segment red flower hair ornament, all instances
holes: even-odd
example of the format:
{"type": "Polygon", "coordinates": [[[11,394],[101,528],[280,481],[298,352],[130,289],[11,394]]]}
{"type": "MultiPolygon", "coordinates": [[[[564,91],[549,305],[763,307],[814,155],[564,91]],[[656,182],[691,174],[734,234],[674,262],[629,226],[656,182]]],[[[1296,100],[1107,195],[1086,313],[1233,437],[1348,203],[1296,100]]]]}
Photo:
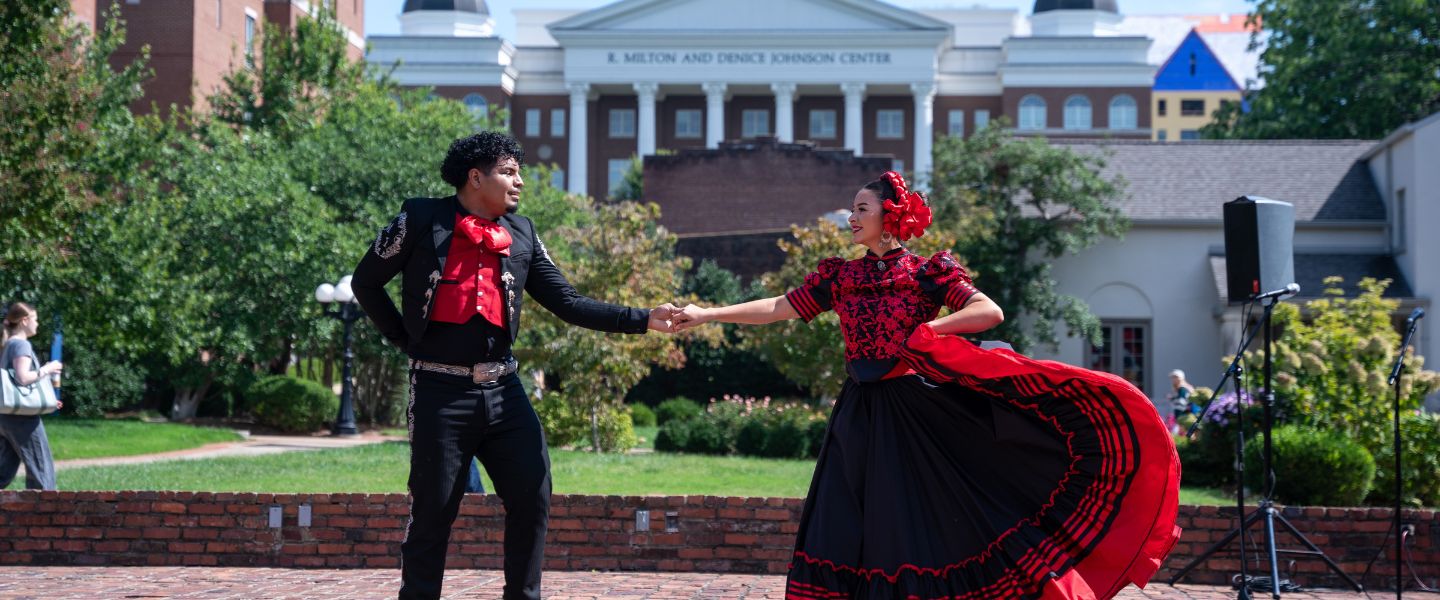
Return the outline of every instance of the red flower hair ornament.
{"type": "Polygon", "coordinates": [[[896,193],[896,199],[883,201],[883,229],[893,235],[902,242],[914,237],[923,237],[926,228],[932,223],[932,212],[925,200],[918,192],[909,191],[907,184],[901,175],[894,171],[887,171],[882,175],[890,184],[896,193]]]}

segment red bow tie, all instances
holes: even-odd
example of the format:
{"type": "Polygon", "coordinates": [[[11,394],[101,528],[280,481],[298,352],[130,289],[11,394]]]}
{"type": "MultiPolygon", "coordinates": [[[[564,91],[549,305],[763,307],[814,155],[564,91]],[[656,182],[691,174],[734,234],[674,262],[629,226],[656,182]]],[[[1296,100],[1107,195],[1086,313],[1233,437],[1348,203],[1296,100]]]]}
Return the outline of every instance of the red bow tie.
{"type": "Polygon", "coordinates": [[[509,256],[509,249],[512,243],[512,239],[507,230],[496,222],[470,215],[466,215],[460,219],[459,229],[468,239],[485,250],[498,253],[504,256],[509,256]]]}

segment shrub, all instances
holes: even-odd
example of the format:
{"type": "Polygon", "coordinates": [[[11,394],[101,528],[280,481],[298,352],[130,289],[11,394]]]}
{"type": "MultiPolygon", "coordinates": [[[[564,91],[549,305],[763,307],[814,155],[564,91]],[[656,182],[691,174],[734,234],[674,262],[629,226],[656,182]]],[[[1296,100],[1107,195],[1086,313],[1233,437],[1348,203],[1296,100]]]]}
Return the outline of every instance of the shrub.
{"type": "Polygon", "coordinates": [[[768,428],[766,440],[761,456],[792,459],[805,457],[809,444],[809,439],[807,433],[795,419],[781,419],[768,428]]]}
{"type": "Polygon", "coordinates": [[[251,409],[260,424],[287,432],[312,432],[336,415],[339,407],[339,398],[330,390],[315,382],[290,376],[278,375],[261,378],[249,387],[247,395],[251,409]]]}
{"type": "MultiPolygon", "coordinates": [[[[1401,445],[1403,481],[1403,504],[1412,506],[1440,507],[1440,415],[1411,413],[1401,415],[1401,445]]],[[[1393,505],[1394,480],[1393,475],[1394,455],[1389,435],[1375,452],[1376,478],[1368,499],[1368,503],[1388,506],[1393,505]]]]}
{"type": "MultiPolygon", "coordinates": [[[[1338,433],[1297,426],[1281,426],[1273,430],[1274,471],[1278,475],[1274,499],[1289,504],[1311,506],[1359,506],[1370,490],[1375,474],[1375,461],[1364,447],[1338,433]]],[[[1263,445],[1257,437],[1256,442],[1247,444],[1245,454],[1247,484],[1254,490],[1263,491],[1264,479],[1261,462],[1263,445]]]]}
{"type": "Polygon", "coordinates": [[[737,433],[735,445],[738,454],[753,456],[766,456],[767,441],[770,434],[770,426],[759,418],[746,420],[737,433]]]}
{"type": "Polygon", "coordinates": [[[662,426],[672,420],[682,420],[699,417],[703,411],[702,407],[697,403],[685,397],[676,397],[665,401],[658,405],[655,411],[657,424],[662,426]]]}
{"type": "Polygon", "coordinates": [[[1232,486],[1234,482],[1234,454],[1237,410],[1243,406],[1247,448],[1255,438],[1263,419],[1263,405],[1248,393],[1239,394],[1239,403],[1235,392],[1227,392],[1211,399],[1211,391],[1206,388],[1197,388],[1193,401],[1204,405],[1215,404],[1208,412],[1194,439],[1179,443],[1177,447],[1187,485],[1195,485],[1207,487],[1232,486]]]}
{"type": "Polygon", "coordinates": [[[630,404],[630,413],[634,426],[641,427],[652,427],[657,425],[657,418],[655,412],[650,408],[643,404],[630,404]]]}
{"type": "Polygon", "coordinates": [[[684,452],[689,442],[692,426],[696,419],[673,419],[661,425],[655,441],[655,450],[662,452],[684,452]]]}
{"type": "MultiPolygon", "coordinates": [[[[598,420],[600,451],[605,452],[625,452],[638,445],[639,439],[635,433],[631,415],[622,407],[606,406],[601,409],[598,420]]],[[[582,439],[582,444],[589,441],[588,430],[587,426],[587,436],[582,439]]]]}
{"type": "Polygon", "coordinates": [[[811,458],[818,458],[828,432],[828,421],[825,419],[818,419],[807,424],[806,434],[808,438],[807,455],[811,458]]]}
{"type": "Polygon", "coordinates": [[[725,455],[732,453],[734,449],[734,433],[720,422],[713,419],[699,418],[689,422],[690,426],[688,442],[684,447],[685,452],[698,454],[725,455]]]}
{"type": "Polygon", "coordinates": [[[65,358],[66,367],[62,374],[61,398],[66,406],[62,412],[81,417],[99,417],[109,412],[139,405],[145,392],[145,371],[120,355],[105,355],[87,348],[82,344],[74,344],[74,349],[65,348],[73,355],[65,358]]]}
{"type": "Polygon", "coordinates": [[[578,414],[577,408],[558,392],[547,391],[538,401],[532,402],[546,437],[547,445],[554,447],[565,447],[575,444],[588,434],[589,424],[587,419],[578,414]]]}
{"type": "MultiPolygon", "coordinates": [[[[546,435],[548,445],[552,447],[578,446],[588,448],[592,445],[590,416],[587,409],[576,405],[560,392],[548,391],[534,406],[546,435]]],[[[639,445],[630,413],[623,407],[606,405],[599,408],[598,423],[601,452],[622,452],[639,445]]]]}

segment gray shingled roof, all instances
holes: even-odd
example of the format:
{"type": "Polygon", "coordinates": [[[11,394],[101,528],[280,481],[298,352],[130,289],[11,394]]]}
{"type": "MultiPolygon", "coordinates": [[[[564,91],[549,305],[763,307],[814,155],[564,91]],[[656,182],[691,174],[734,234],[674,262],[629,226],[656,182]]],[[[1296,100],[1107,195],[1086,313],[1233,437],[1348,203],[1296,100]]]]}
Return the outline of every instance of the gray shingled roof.
{"type": "Polygon", "coordinates": [[[1113,153],[1104,172],[1108,177],[1118,173],[1128,182],[1124,211],[1132,220],[1222,220],[1222,204],[1243,195],[1257,195],[1294,204],[1297,222],[1339,220],[1385,220],[1385,210],[1374,180],[1360,156],[1375,145],[1374,141],[1354,140],[1201,141],[1164,143],[1143,141],[1081,141],[1051,140],[1052,144],[1084,151],[1097,151],[1104,146],[1113,153]]]}
{"type": "MultiPolygon", "coordinates": [[[[1324,278],[1338,275],[1344,280],[1341,286],[1348,298],[1359,294],[1358,282],[1365,277],[1393,280],[1382,296],[1388,298],[1410,298],[1414,296],[1412,289],[1397,264],[1393,256],[1380,254],[1304,254],[1294,255],[1295,280],[1301,287],[1300,298],[1320,298],[1324,289],[1324,278]]],[[[1228,301],[1226,279],[1227,275],[1225,255],[1211,255],[1210,262],[1218,296],[1224,302],[1228,301]]]]}

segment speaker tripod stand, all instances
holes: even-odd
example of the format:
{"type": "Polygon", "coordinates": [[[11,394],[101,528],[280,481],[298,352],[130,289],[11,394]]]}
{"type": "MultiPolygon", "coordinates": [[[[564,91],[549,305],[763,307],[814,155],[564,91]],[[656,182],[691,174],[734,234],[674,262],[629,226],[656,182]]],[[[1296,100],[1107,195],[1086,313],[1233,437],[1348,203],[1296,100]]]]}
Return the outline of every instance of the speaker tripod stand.
{"type": "MultiPolygon", "coordinates": [[[[1345,573],[1327,556],[1276,509],[1272,498],[1275,486],[1275,477],[1272,465],[1273,458],[1272,433],[1275,397],[1273,389],[1272,336],[1271,319],[1274,307],[1285,294],[1298,292],[1298,286],[1291,285],[1284,289],[1255,296],[1252,300],[1262,302],[1264,310],[1259,329],[1265,332],[1263,359],[1264,368],[1263,419],[1263,472],[1265,479],[1265,492],[1255,511],[1246,517],[1244,503],[1243,452],[1244,448],[1243,407],[1243,369],[1240,364],[1246,350],[1258,331],[1252,331],[1242,344],[1216,390],[1221,390],[1229,377],[1235,376],[1237,428],[1236,457],[1237,514],[1241,519],[1238,525],[1170,578],[1169,583],[1174,584],[1195,568],[1240,537],[1240,581],[1238,599],[1250,600],[1250,580],[1247,570],[1243,534],[1257,523],[1264,523],[1265,545],[1264,553],[1268,558],[1270,574],[1270,593],[1277,600],[1282,596],[1278,556],[1282,554],[1318,557],[1358,592],[1363,592],[1363,586],[1345,573]],[[1277,549],[1275,537],[1277,522],[1308,550],[1277,549]]],[[[1192,435],[1216,405],[1213,400],[1186,435],[1192,435]]]]}

